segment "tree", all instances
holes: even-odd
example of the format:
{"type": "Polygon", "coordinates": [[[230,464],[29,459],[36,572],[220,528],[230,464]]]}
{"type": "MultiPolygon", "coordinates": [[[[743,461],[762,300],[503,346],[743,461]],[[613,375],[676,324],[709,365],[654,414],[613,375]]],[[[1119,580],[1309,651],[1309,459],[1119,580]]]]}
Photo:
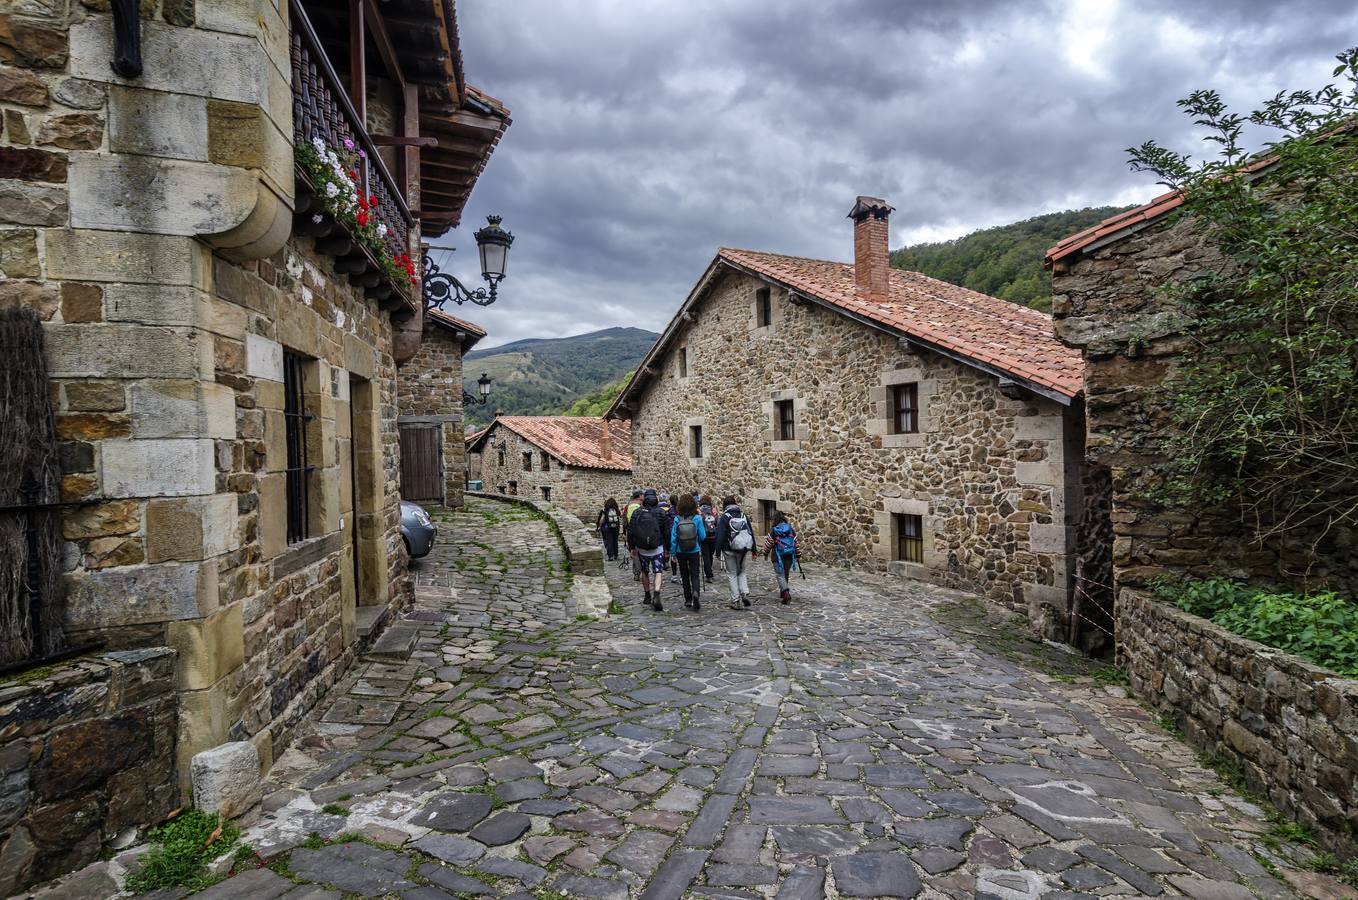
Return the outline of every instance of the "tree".
{"type": "Polygon", "coordinates": [[[1358,524],[1358,130],[1358,47],[1340,53],[1334,73],[1344,84],[1280,93],[1246,116],[1231,111],[1214,90],[1197,91],[1178,104],[1202,128],[1214,153],[1200,162],[1150,141],[1128,151],[1134,171],[1149,171],[1183,195],[1182,213],[1193,218],[1223,255],[1220,265],[1189,282],[1164,287],[1169,299],[1187,315],[1186,333],[1194,348],[1188,364],[1177,366],[1161,388],[1176,428],[1166,440],[1171,475],[1163,491],[1167,503],[1224,505],[1237,511],[1259,540],[1274,536],[1315,546],[1336,530],[1358,524]],[[1247,125],[1273,137],[1256,151],[1246,146],[1247,125]]]}

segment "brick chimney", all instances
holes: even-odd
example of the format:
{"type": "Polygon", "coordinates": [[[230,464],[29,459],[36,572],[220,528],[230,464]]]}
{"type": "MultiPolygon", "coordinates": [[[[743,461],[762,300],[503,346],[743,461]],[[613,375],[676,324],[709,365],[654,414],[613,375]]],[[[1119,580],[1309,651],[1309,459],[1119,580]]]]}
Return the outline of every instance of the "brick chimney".
{"type": "Polygon", "coordinates": [[[857,293],[861,296],[879,298],[885,298],[889,295],[888,218],[893,209],[882,199],[864,196],[859,196],[849,216],[854,222],[854,272],[857,293]]]}
{"type": "Polygon", "coordinates": [[[601,443],[601,456],[602,460],[607,462],[612,460],[611,423],[610,419],[604,418],[603,425],[601,443]]]}

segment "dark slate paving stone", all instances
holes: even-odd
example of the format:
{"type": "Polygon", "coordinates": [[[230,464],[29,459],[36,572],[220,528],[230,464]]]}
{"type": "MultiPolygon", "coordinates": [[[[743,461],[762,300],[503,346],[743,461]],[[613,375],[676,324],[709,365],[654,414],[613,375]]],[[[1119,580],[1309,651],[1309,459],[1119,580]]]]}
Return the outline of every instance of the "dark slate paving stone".
{"type": "Polygon", "coordinates": [[[916,852],[912,856],[913,861],[930,875],[934,875],[950,871],[963,863],[967,859],[963,854],[938,848],[931,848],[916,852]]]}
{"type": "Polygon", "coordinates": [[[910,818],[925,818],[937,812],[937,808],[916,795],[907,791],[887,790],[880,790],[877,795],[899,816],[910,818]]]}
{"type": "Polygon", "coordinates": [[[526,778],[499,784],[495,788],[496,795],[503,803],[512,803],[524,800],[542,797],[549,793],[547,785],[537,778],[526,778]]]}
{"type": "Polygon", "coordinates": [[[1080,857],[1074,853],[1054,847],[1042,847],[1027,853],[1020,859],[1023,866],[1048,873],[1056,873],[1066,870],[1080,861],[1080,857]]]}
{"type": "Polygon", "coordinates": [[[736,804],[738,798],[733,795],[714,794],[710,796],[685,833],[682,843],[687,847],[710,848],[715,844],[736,804]]]}
{"type": "Polygon", "coordinates": [[[385,893],[410,889],[418,886],[404,877],[411,864],[410,858],[393,851],[379,849],[361,843],[331,845],[317,850],[303,848],[294,851],[289,860],[289,867],[297,876],[306,880],[335,886],[343,891],[369,896],[379,896],[385,893]]]}
{"type": "Polygon", "coordinates": [[[414,849],[418,850],[454,866],[464,866],[484,855],[485,847],[478,842],[454,835],[432,832],[409,845],[414,849]]]}
{"type": "Polygon", "coordinates": [[[523,778],[535,777],[540,778],[543,773],[540,768],[525,758],[516,756],[508,756],[493,760],[486,764],[486,769],[492,778],[501,782],[513,781],[523,778]]]}
{"type": "Polygon", "coordinates": [[[518,811],[531,815],[538,815],[552,817],[579,809],[579,804],[569,801],[550,799],[534,799],[523,802],[517,807],[518,811]]]}
{"type": "Polygon", "coordinates": [[[452,871],[439,865],[430,863],[419,867],[418,874],[435,884],[455,894],[484,895],[491,895],[496,894],[494,888],[475,879],[452,871]]]}
{"type": "Polygon", "coordinates": [[[403,891],[398,895],[400,900],[452,900],[453,895],[434,887],[428,886],[422,886],[409,890],[403,891]]]}
{"type": "Polygon", "coordinates": [[[911,898],[917,895],[923,887],[912,864],[902,854],[884,853],[860,853],[836,858],[830,864],[840,896],[849,897],[882,897],[911,898]]]}
{"type": "Polygon", "coordinates": [[[776,777],[791,776],[807,776],[815,774],[819,771],[820,765],[819,759],[812,756],[779,756],[765,755],[759,764],[759,775],[764,776],[776,777]]]}
{"type": "Polygon", "coordinates": [[[1062,882],[1077,890],[1087,890],[1112,884],[1116,881],[1112,876],[1096,868],[1085,866],[1068,869],[1060,875],[1062,882]]]}
{"type": "Polygon", "coordinates": [[[518,812],[501,812],[477,826],[470,833],[471,838],[489,846],[500,846],[511,843],[524,835],[531,826],[531,820],[528,816],[518,812]]]}
{"type": "Polygon", "coordinates": [[[832,808],[827,800],[822,797],[752,797],[748,800],[750,808],[750,821],[755,824],[789,825],[812,824],[843,824],[845,820],[832,808]]]}
{"type": "Polygon", "coordinates": [[[553,819],[552,824],[557,830],[582,832],[595,836],[607,837],[624,834],[625,828],[617,818],[592,810],[586,810],[580,812],[561,815],[553,819]]]}
{"type": "Polygon", "coordinates": [[[752,887],[779,883],[777,867],[746,863],[716,863],[706,868],[705,877],[707,884],[719,886],[752,887]]]}
{"type": "Polygon", "coordinates": [[[973,828],[973,824],[967,820],[959,819],[940,818],[906,822],[897,822],[894,827],[894,833],[897,839],[910,846],[940,846],[962,851],[964,838],[973,828]]]}
{"type": "Polygon", "coordinates": [[[1118,846],[1113,849],[1128,862],[1143,871],[1152,874],[1170,874],[1181,873],[1185,871],[1184,867],[1168,858],[1155,849],[1136,846],[1118,846]]]}
{"type": "Polygon", "coordinates": [[[486,783],[488,779],[486,772],[476,766],[457,766],[443,771],[442,776],[445,783],[452,787],[467,787],[478,786],[486,783]]]}
{"type": "Polygon", "coordinates": [[[563,875],[552,882],[551,889],[573,898],[578,897],[590,900],[628,900],[628,890],[626,885],[619,881],[575,875],[563,875]]]}
{"type": "Polygon", "coordinates": [[[758,755],[757,748],[741,748],[733,752],[724,766],[713,787],[714,791],[718,793],[740,793],[753,771],[758,755]]]}
{"type": "Polygon", "coordinates": [[[548,873],[546,869],[517,860],[500,857],[488,857],[475,864],[473,868],[479,872],[515,879],[527,887],[535,887],[545,879],[548,873]]]}
{"type": "Polygon", "coordinates": [[[925,788],[932,786],[921,769],[912,765],[877,765],[863,766],[864,779],[870,785],[879,787],[902,788],[925,788]]]}
{"type": "Polygon", "coordinates": [[[824,893],[825,872],[821,869],[810,865],[797,865],[784,880],[776,896],[777,900],[822,900],[824,893]]]}
{"type": "MultiPolygon", "coordinates": [[[[292,890],[296,885],[288,879],[281,876],[268,869],[250,869],[208,888],[197,895],[205,900],[273,900],[292,890]]],[[[115,892],[117,887],[110,885],[115,892]]]]}
{"type": "Polygon", "coordinates": [[[946,811],[955,815],[970,816],[984,815],[991,811],[990,805],[972,795],[959,791],[936,791],[923,794],[925,799],[946,811]]]}
{"type": "Polygon", "coordinates": [[[776,827],[771,829],[775,841],[781,853],[806,856],[810,855],[823,856],[859,849],[864,840],[855,832],[845,829],[808,826],[806,827],[776,827]]]}
{"type": "Polygon", "coordinates": [[[839,805],[842,812],[850,822],[861,823],[874,823],[883,824],[892,822],[894,818],[891,812],[879,803],[863,798],[845,798],[840,801],[839,805]]]}
{"type": "Polygon", "coordinates": [[[666,853],[675,840],[673,836],[649,831],[639,830],[633,832],[621,843],[607,852],[605,858],[643,877],[648,876],[657,868],[664,859],[666,853]]]}
{"type": "Polygon", "coordinates": [[[472,828],[490,813],[493,803],[491,797],[482,793],[468,793],[464,794],[448,794],[437,796],[428,802],[422,810],[412,819],[412,823],[444,832],[465,832],[472,828]]]}
{"type": "Polygon", "coordinates": [[[642,894],[640,900],[681,900],[689,886],[698,875],[707,859],[707,853],[700,850],[680,850],[670,855],[642,894]]]}
{"type": "Polygon", "coordinates": [[[757,857],[763,845],[768,829],[763,826],[733,825],[727,828],[721,844],[713,854],[714,859],[721,862],[747,862],[757,857]]]}
{"type": "MultiPolygon", "coordinates": [[[[1087,845],[1076,848],[1076,852],[1090,862],[1119,877],[1134,887],[1144,895],[1157,896],[1163,892],[1163,888],[1152,877],[1141,870],[1125,862],[1108,851],[1100,847],[1087,845]]],[[[1253,859],[1241,853],[1243,857],[1263,871],[1253,859]]],[[[1241,872],[1248,875],[1252,873],[1241,872]]]]}

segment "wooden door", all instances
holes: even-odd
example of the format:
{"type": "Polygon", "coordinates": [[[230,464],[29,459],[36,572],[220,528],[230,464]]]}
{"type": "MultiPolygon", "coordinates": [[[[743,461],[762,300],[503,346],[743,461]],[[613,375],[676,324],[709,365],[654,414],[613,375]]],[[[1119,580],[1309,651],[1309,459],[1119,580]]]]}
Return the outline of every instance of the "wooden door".
{"type": "Polygon", "coordinates": [[[419,503],[444,503],[444,483],[442,437],[443,426],[439,424],[399,424],[401,460],[401,495],[404,500],[419,503]]]}

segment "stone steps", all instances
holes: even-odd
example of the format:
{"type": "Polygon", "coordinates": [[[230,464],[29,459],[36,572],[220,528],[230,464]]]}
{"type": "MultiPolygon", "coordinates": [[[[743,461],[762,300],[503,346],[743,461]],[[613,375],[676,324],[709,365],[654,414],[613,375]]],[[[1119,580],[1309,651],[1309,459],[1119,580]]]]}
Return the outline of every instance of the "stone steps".
{"type": "Polygon", "coordinates": [[[407,621],[397,621],[383,632],[364,656],[369,659],[388,661],[403,661],[409,658],[419,632],[419,623],[407,621]]]}
{"type": "Polygon", "coordinates": [[[378,605],[358,606],[355,611],[356,630],[360,643],[366,643],[380,627],[380,623],[386,610],[386,606],[378,605]]]}

